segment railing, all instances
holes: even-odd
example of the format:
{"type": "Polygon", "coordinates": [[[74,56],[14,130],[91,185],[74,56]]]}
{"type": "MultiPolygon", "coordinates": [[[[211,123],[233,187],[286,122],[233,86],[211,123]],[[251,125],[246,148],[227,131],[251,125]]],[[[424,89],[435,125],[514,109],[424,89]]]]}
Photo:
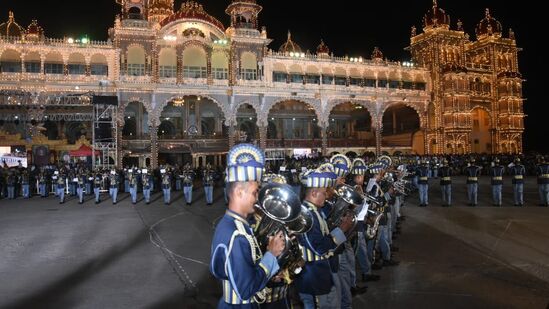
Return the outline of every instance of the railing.
{"type": "Polygon", "coordinates": [[[0,43],[23,44],[34,44],[32,45],[40,44],[54,46],[61,46],[68,47],[66,46],[81,47],[113,47],[112,42],[108,41],[95,41],[93,40],[86,43],[69,43],[66,39],[50,38],[46,38],[37,42],[35,41],[23,40],[22,37],[15,37],[1,36],[0,34],[0,43]]]}
{"type": "Polygon", "coordinates": [[[328,147],[364,147],[375,146],[376,144],[375,139],[346,139],[344,138],[340,139],[336,139],[328,138],[328,147]]]}
{"type": "Polygon", "coordinates": [[[290,140],[282,139],[267,139],[267,148],[322,148],[322,139],[294,139],[290,140]]]}
{"type": "Polygon", "coordinates": [[[147,20],[130,19],[126,19],[121,21],[123,22],[121,23],[123,27],[140,28],[148,28],[149,26],[149,24],[147,20]]]}
{"type": "Polygon", "coordinates": [[[289,53],[285,53],[269,50],[267,56],[265,57],[266,61],[269,57],[277,59],[295,60],[297,59],[315,61],[326,61],[344,63],[351,63],[359,65],[392,66],[400,66],[404,69],[408,69],[410,70],[417,69],[420,68],[416,66],[414,67],[403,66],[401,63],[402,62],[392,61],[363,59],[359,62],[351,61],[349,57],[324,56],[320,56],[315,54],[305,53],[292,57],[289,53]]]}

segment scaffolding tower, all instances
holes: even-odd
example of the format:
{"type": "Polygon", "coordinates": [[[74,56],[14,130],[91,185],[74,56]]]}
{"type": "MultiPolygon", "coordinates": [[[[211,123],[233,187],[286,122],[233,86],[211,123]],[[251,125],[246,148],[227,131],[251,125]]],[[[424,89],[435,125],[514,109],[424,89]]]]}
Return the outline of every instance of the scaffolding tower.
{"type": "Polygon", "coordinates": [[[111,169],[115,168],[118,161],[118,128],[117,124],[118,112],[118,100],[117,96],[93,96],[93,119],[92,142],[93,147],[92,156],[92,168],[111,169]],[[99,158],[96,154],[97,150],[99,153],[99,158]]]}

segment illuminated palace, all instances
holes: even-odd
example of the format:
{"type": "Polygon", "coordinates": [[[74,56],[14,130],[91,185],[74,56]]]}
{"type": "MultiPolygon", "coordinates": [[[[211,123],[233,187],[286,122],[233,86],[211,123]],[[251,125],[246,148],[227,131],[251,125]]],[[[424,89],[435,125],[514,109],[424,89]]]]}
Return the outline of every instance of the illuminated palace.
{"type": "Polygon", "coordinates": [[[522,82],[517,60],[518,49],[512,29],[504,37],[502,25],[487,12],[477,26],[474,41],[463,30],[461,22],[451,26],[449,16],[435,2],[423,19],[423,31],[411,30],[410,62],[388,61],[377,47],[369,57],[352,56],[336,57],[321,39],[314,53],[306,52],[289,33],[286,42],[274,51],[265,27],[260,27],[259,18],[262,7],[253,0],[232,0],[225,9],[230,18],[229,28],[207,13],[201,4],[189,0],[176,9],[172,0],[116,0],[122,9],[109,32],[109,40],[104,42],[93,41],[88,38],[48,38],[36,20],[25,29],[17,23],[13,13],[9,12],[8,21],[0,25],[0,145],[24,145],[31,159],[36,145],[47,145],[51,161],[65,157],[67,152],[91,143],[94,125],[93,103],[83,97],[87,93],[116,96],[118,103],[115,128],[116,154],[111,158],[118,164],[150,165],[192,163],[197,167],[206,163],[220,164],[229,146],[244,141],[257,143],[266,150],[268,158],[274,159],[292,154],[295,149],[329,154],[333,152],[411,153],[426,154],[482,152],[492,153],[521,152],[523,127],[522,82]]]}

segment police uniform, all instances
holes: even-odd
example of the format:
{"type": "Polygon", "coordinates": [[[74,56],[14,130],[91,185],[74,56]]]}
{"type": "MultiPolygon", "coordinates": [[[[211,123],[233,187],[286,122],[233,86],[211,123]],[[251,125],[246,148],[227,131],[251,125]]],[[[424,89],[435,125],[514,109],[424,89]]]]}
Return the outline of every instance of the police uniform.
{"type": "Polygon", "coordinates": [[[499,164],[499,160],[497,158],[494,162],[494,166],[490,170],[491,181],[493,201],[494,206],[502,206],[502,191],[503,181],[504,167],[499,164]]]}
{"type": "Polygon", "coordinates": [[[538,189],[540,197],[540,206],[544,206],[549,207],[549,162],[547,162],[547,159],[543,158],[542,162],[537,167],[537,177],[538,189]]]}
{"type": "Polygon", "coordinates": [[[62,173],[58,173],[58,174],[56,177],[57,191],[57,195],[59,198],[60,204],[63,204],[64,202],[65,189],[66,187],[65,177],[62,173]]]}
{"type": "MultiPolygon", "coordinates": [[[[301,274],[296,278],[296,285],[301,299],[304,304],[304,308],[337,308],[341,307],[340,293],[338,293],[338,288],[340,280],[339,276],[331,270],[329,259],[334,255],[335,249],[346,241],[345,233],[339,228],[330,231],[326,222],[326,217],[324,212],[320,211],[319,206],[313,204],[305,199],[303,206],[309,209],[313,215],[313,226],[310,231],[300,236],[299,239],[302,248],[304,259],[306,263],[301,274]]],[[[329,188],[333,186],[337,178],[337,174],[320,168],[315,170],[311,170],[305,173],[303,177],[304,186],[307,188],[329,188]]]]}
{"type": "Polygon", "coordinates": [[[118,186],[119,185],[118,176],[116,172],[115,171],[111,171],[111,175],[109,177],[109,193],[112,199],[113,204],[116,204],[117,202],[118,186]]]}
{"type": "MultiPolygon", "coordinates": [[[[279,265],[275,256],[268,251],[263,255],[247,219],[228,209],[216,227],[212,243],[210,266],[210,271],[216,279],[221,281],[223,288],[223,295],[218,304],[218,308],[259,308],[256,298],[264,298],[264,290],[271,277],[275,275],[279,269],[279,265]]],[[[261,150],[250,144],[239,144],[231,149],[227,156],[227,182],[261,181],[264,165],[264,156],[261,150]]]]}
{"type": "Polygon", "coordinates": [[[467,184],[467,190],[468,194],[469,206],[477,206],[478,200],[478,178],[480,175],[480,167],[475,165],[474,166],[475,161],[471,159],[470,165],[466,168],[467,184]]]}
{"type": "Polygon", "coordinates": [[[84,200],[84,194],[85,184],[86,182],[84,173],[77,175],[77,193],[79,200],[79,204],[82,204],[84,200]]]}
{"type": "Polygon", "coordinates": [[[164,202],[165,205],[169,205],[171,200],[171,180],[167,170],[163,170],[161,171],[162,175],[162,188],[163,192],[164,202]]]}
{"type": "Polygon", "coordinates": [[[102,180],[102,175],[99,173],[97,173],[94,178],[93,182],[94,188],[95,202],[97,205],[100,201],[100,192],[103,179],[102,180]]]}
{"type": "Polygon", "coordinates": [[[428,191],[429,181],[428,183],[429,177],[429,167],[427,162],[423,161],[421,165],[422,166],[419,166],[417,170],[418,182],[419,196],[420,202],[420,207],[424,207],[428,206],[428,191]]]}
{"type": "Polygon", "coordinates": [[[207,205],[212,205],[213,203],[213,194],[214,176],[214,172],[211,168],[210,164],[207,164],[203,174],[203,183],[205,195],[205,197],[207,205]]]}
{"type": "Polygon", "coordinates": [[[452,194],[451,196],[452,190],[452,170],[448,164],[448,163],[444,158],[443,162],[443,166],[439,169],[440,177],[441,177],[440,181],[440,184],[442,196],[443,205],[441,206],[451,206],[452,202],[452,194]]]}
{"type": "Polygon", "coordinates": [[[7,178],[7,183],[8,199],[15,199],[15,192],[16,176],[15,176],[12,171],[7,178]]]}
{"type": "Polygon", "coordinates": [[[521,206],[524,204],[523,197],[524,180],[525,172],[525,167],[520,163],[520,159],[516,158],[514,163],[510,164],[510,173],[513,177],[512,180],[514,195],[514,206],[521,206]]]}
{"type": "Polygon", "coordinates": [[[194,177],[194,173],[189,164],[187,164],[184,171],[183,172],[183,190],[185,198],[187,205],[191,205],[192,201],[193,185],[194,177]]]}
{"type": "Polygon", "coordinates": [[[143,193],[146,204],[148,204],[150,203],[150,199],[151,185],[152,181],[150,173],[147,171],[143,170],[142,177],[142,181],[143,193]]]}
{"type": "Polygon", "coordinates": [[[131,198],[132,202],[132,204],[136,204],[137,200],[137,192],[138,188],[137,183],[137,176],[133,174],[133,172],[134,171],[130,170],[128,172],[128,185],[131,198]]]}
{"type": "Polygon", "coordinates": [[[21,181],[23,198],[27,199],[30,198],[29,181],[28,171],[24,171],[21,177],[21,181]]]}

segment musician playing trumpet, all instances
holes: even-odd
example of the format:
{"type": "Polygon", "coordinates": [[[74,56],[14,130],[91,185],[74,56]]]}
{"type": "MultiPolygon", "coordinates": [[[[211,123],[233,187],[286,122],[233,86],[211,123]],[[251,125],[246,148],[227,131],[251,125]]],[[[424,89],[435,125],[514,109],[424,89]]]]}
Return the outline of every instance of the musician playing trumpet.
{"type": "Polygon", "coordinates": [[[258,199],[259,182],[262,178],[264,166],[264,156],[261,150],[250,144],[239,144],[231,149],[227,156],[227,193],[229,201],[228,209],[216,227],[212,243],[210,271],[216,278],[222,282],[223,290],[223,295],[218,304],[218,308],[260,308],[254,296],[263,290],[268,282],[280,269],[276,258],[283,252],[285,244],[281,232],[269,239],[266,253],[262,254],[261,250],[247,219],[249,215],[254,214],[254,205],[258,199]]]}

